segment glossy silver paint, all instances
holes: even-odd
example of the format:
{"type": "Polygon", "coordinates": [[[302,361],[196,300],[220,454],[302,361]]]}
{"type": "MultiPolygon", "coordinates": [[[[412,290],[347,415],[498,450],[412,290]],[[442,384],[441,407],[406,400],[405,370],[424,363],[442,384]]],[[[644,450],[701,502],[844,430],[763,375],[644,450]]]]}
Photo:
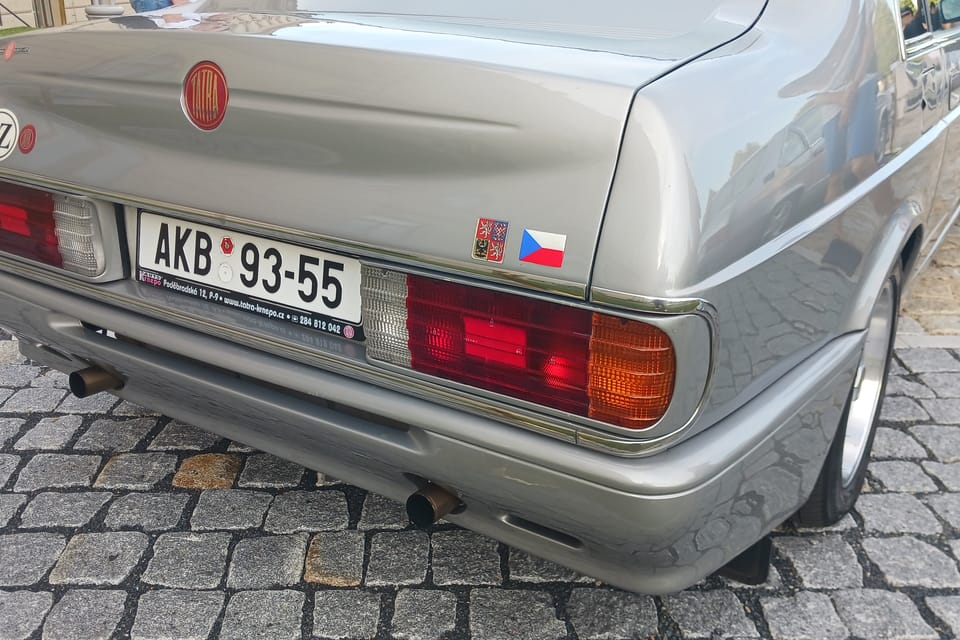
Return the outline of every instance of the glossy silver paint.
{"type": "Polygon", "coordinates": [[[0,323],[23,336],[30,356],[64,370],[107,363],[129,380],[119,395],[401,500],[426,480],[455,490],[468,509],[449,519],[625,588],[649,592],[673,591],[703,578],[795,512],[812,490],[856,375],[871,312],[894,264],[903,263],[907,287],[960,210],[960,173],[947,168],[960,149],[956,71],[960,31],[937,32],[904,42],[895,0],[813,0],[801,6],[781,0],[698,0],[646,10],[627,3],[393,2],[260,1],[257,12],[225,12],[226,0],[208,0],[197,7],[221,33],[130,30],[131,23],[105,21],[17,39],[31,50],[2,66],[0,105],[38,126],[37,149],[0,163],[0,176],[120,204],[130,255],[139,208],[354,255],[364,262],[605,310],[661,325],[678,345],[678,389],[667,416],[648,431],[627,433],[491,394],[367,363],[362,345],[281,326],[123,279],[91,284],[0,256],[0,323]],[[222,67],[231,86],[230,112],[215,133],[194,130],[179,109],[180,82],[191,65],[208,58],[222,67]],[[567,234],[567,254],[560,270],[521,263],[515,252],[523,227],[567,234]],[[500,266],[469,258],[477,217],[510,220],[509,255],[500,266]],[[108,328],[132,341],[114,341],[83,328],[81,321],[108,328]]]}

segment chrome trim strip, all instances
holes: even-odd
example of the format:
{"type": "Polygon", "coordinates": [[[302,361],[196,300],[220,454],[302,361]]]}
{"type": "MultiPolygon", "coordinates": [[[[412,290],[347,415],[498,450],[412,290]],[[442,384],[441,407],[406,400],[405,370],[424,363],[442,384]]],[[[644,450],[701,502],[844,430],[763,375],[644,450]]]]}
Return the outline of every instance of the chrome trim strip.
{"type": "Polygon", "coordinates": [[[594,286],[590,293],[590,302],[600,305],[632,310],[644,313],[671,314],[679,314],[709,312],[713,316],[712,306],[704,300],[695,298],[657,298],[618,291],[594,286]]]}
{"type": "Polygon", "coordinates": [[[100,189],[96,189],[35,175],[15,169],[0,168],[0,177],[10,178],[23,184],[64,191],[68,193],[109,200],[118,204],[145,209],[217,226],[229,226],[240,231],[246,230],[252,233],[285,240],[307,246],[330,250],[354,256],[385,260],[406,266],[428,266],[447,273],[456,273],[464,276],[491,279],[507,284],[538,290],[557,296],[586,300],[586,284],[546,277],[494,269],[483,269],[464,263],[439,259],[425,254],[387,250],[364,243],[326,236],[321,234],[296,230],[269,223],[249,220],[223,213],[216,213],[100,189]]]}

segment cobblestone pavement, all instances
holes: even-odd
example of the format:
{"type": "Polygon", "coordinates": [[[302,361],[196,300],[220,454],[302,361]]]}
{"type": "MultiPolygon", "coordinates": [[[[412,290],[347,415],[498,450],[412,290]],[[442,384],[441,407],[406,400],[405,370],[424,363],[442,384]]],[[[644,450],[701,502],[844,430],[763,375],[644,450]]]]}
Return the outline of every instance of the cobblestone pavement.
{"type": "Polygon", "coordinates": [[[901,342],[914,346],[937,346],[939,336],[955,336],[960,334],[960,223],[952,228],[927,267],[917,278],[904,302],[902,313],[907,319],[905,335],[901,342]]]}
{"type": "Polygon", "coordinates": [[[13,341],[0,339],[0,639],[43,638],[340,638],[460,639],[773,638],[938,639],[960,636],[960,349],[899,349],[865,490],[856,514],[827,531],[798,531],[787,525],[775,533],[774,569],[767,585],[749,587],[715,577],[681,593],[657,599],[621,592],[448,524],[429,535],[407,527],[400,505],[102,394],[81,401],[67,394],[64,376],[22,360],[13,341]]]}

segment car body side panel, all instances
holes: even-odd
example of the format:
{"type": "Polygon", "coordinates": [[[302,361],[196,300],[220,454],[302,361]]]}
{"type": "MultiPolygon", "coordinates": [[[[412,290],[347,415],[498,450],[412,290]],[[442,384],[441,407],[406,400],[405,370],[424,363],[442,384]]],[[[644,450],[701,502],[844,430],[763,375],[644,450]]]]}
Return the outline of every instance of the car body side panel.
{"type": "MultiPolygon", "coordinates": [[[[717,374],[693,434],[735,409],[837,335],[862,328],[877,291],[913,230],[928,221],[946,139],[944,122],[921,109],[926,102],[908,77],[908,63],[901,57],[898,15],[893,1],[856,0],[851,2],[771,3],[756,26],[743,37],[640,91],[634,102],[599,244],[591,291],[594,300],[627,303],[634,293],[637,308],[652,307],[656,298],[703,299],[714,305],[718,326],[717,374]],[[804,132],[806,147],[793,154],[786,143],[795,131],[804,132]],[[741,92],[724,91],[736,79],[751,79],[741,92]],[[727,95],[703,110],[702,95],[727,95]],[[791,201],[789,220],[777,215],[784,201],[791,201]],[[784,155],[797,161],[783,164],[784,155]]],[[[935,50],[926,57],[926,67],[942,72],[935,50]]]]}

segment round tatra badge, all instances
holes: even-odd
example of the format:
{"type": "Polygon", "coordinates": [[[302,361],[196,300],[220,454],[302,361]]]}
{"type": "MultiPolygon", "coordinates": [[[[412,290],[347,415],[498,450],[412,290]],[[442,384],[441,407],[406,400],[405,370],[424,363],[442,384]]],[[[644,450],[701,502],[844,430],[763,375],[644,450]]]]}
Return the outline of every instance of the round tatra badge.
{"type": "Polygon", "coordinates": [[[185,114],[194,125],[201,130],[208,131],[215,129],[220,125],[224,118],[229,96],[229,92],[224,74],[220,67],[212,62],[205,61],[197,64],[188,72],[184,82],[182,96],[182,106],[185,114]]]}

